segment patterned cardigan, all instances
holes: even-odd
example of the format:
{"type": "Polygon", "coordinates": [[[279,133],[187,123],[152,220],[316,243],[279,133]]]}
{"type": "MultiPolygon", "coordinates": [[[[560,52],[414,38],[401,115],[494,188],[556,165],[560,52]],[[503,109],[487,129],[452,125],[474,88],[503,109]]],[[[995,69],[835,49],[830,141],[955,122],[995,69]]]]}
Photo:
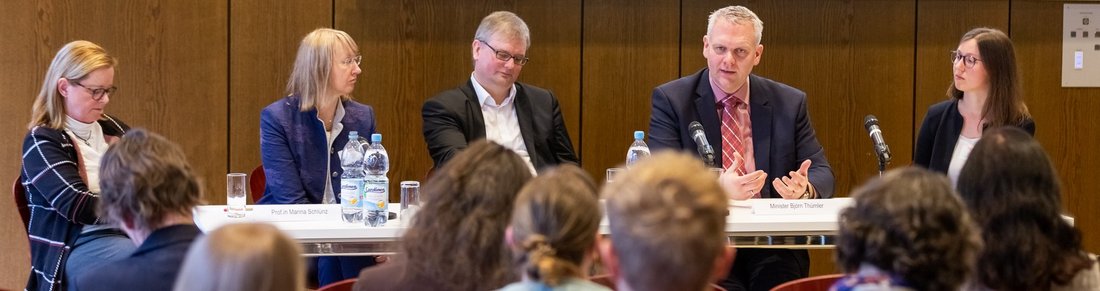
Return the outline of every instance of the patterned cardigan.
{"type": "MultiPolygon", "coordinates": [[[[95,212],[98,205],[98,194],[89,192],[78,146],[63,130],[54,129],[39,125],[29,131],[23,142],[22,165],[20,180],[26,191],[30,215],[27,231],[30,243],[31,265],[32,269],[25,290],[62,290],[65,261],[84,225],[97,223],[101,220],[95,212]]],[[[101,126],[106,140],[110,144],[130,128],[117,119],[105,114],[97,121],[101,126]]]]}

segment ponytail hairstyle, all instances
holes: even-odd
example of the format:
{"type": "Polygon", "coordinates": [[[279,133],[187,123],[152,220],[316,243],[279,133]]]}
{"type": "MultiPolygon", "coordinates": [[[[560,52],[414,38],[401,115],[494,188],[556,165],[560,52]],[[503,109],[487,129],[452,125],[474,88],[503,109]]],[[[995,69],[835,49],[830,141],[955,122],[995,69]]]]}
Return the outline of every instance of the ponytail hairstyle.
{"type": "Polygon", "coordinates": [[[516,265],[520,267],[522,275],[551,287],[559,285],[568,278],[584,278],[582,266],[586,255],[591,253],[595,243],[599,222],[602,216],[598,203],[596,186],[593,180],[585,171],[574,165],[563,165],[533,179],[521,190],[516,202],[511,221],[512,233],[512,241],[520,243],[514,249],[516,265]]]}

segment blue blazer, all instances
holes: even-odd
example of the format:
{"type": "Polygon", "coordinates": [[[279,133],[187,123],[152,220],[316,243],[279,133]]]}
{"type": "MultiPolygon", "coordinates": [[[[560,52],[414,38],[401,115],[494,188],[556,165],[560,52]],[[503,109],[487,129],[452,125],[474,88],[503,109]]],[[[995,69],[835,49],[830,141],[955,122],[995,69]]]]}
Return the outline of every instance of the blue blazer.
{"type": "Polygon", "coordinates": [[[101,267],[91,270],[80,277],[76,279],[76,290],[84,291],[95,290],[172,290],[182,264],[191,245],[202,233],[200,229],[192,224],[169,226],[153,231],[135,252],[125,259],[108,263],[101,267]]]}
{"type": "MultiPolygon", "coordinates": [[[[376,132],[375,123],[375,115],[372,107],[350,100],[342,101],[345,113],[341,122],[344,128],[334,140],[331,149],[328,145],[324,126],[318,118],[316,109],[303,112],[299,111],[300,98],[296,96],[288,96],[266,107],[261,113],[260,126],[261,157],[266,178],[264,194],[258,204],[317,204],[322,203],[326,180],[333,185],[334,191],[339,188],[342,169],[338,153],[347,144],[349,131],[358,131],[361,136],[367,137],[376,132]],[[326,174],[326,168],[332,171],[326,174]]],[[[340,195],[335,195],[338,201],[340,195]]]]}
{"type": "MultiPolygon", "coordinates": [[[[763,198],[782,198],[774,191],[771,181],[798,169],[802,161],[808,159],[813,162],[809,170],[809,179],[820,198],[830,198],[834,193],[834,177],[809,118],[805,93],[792,87],[755,75],[750,75],[750,117],[752,124],[754,156],[757,169],[764,170],[769,177],[760,193],[763,198]]],[[[666,83],[655,88],[652,97],[652,110],[650,124],[650,139],[648,144],[653,151],[668,149],[681,150],[696,154],[696,146],[687,127],[693,120],[702,123],[708,141],[715,149],[717,164],[721,164],[722,147],[719,118],[714,94],[709,83],[708,70],[704,69],[694,74],[666,83]]]]}

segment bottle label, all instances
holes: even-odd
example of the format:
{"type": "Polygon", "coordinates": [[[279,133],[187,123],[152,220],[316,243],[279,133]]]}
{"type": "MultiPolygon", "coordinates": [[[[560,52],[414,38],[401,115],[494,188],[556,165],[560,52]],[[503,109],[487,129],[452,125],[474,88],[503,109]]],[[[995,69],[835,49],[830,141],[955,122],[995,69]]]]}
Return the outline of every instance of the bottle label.
{"type": "Polygon", "coordinates": [[[364,183],[364,179],[345,178],[341,178],[340,194],[341,206],[347,208],[358,208],[362,207],[362,191],[364,183]]]}
{"type": "Polygon", "coordinates": [[[367,178],[365,182],[363,194],[363,208],[366,210],[386,211],[388,207],[388,201],[389,197],[388,192],[388,178],[367,178]]]}

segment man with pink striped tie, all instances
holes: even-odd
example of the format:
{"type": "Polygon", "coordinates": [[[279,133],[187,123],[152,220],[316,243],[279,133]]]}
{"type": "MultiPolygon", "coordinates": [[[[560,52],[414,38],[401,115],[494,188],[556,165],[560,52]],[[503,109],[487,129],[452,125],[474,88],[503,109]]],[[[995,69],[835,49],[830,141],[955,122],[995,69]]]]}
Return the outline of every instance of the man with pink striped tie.
{"type": "MultiPolygon", "coordinates": [[[[710,15],[707,32],[703,39],[703,56],[707,59],[708,67],[694,74],[658,86],[653,92],[649,145],[652,150],[672,149],[692,151],[698,147],[688,126],[695,120],[701,123],[708,143],[713,146],[716,155],[713,164],[726,169],[720,180],[730,199],[769,198],[803,199],[832,197],[834,187],[834,177],[809,118],[805,93],[790,86],[751,74],[753,67],[759,63],[764,47],[761,43],[763,23],[752,10],[739,6],[731,6],[717,10],[710,15]]],[[[767,290],[783,282],[808,276],[808,252],[782,249],[740,249],[728,278],[719,284],[730,290],[767,290]]]]}

